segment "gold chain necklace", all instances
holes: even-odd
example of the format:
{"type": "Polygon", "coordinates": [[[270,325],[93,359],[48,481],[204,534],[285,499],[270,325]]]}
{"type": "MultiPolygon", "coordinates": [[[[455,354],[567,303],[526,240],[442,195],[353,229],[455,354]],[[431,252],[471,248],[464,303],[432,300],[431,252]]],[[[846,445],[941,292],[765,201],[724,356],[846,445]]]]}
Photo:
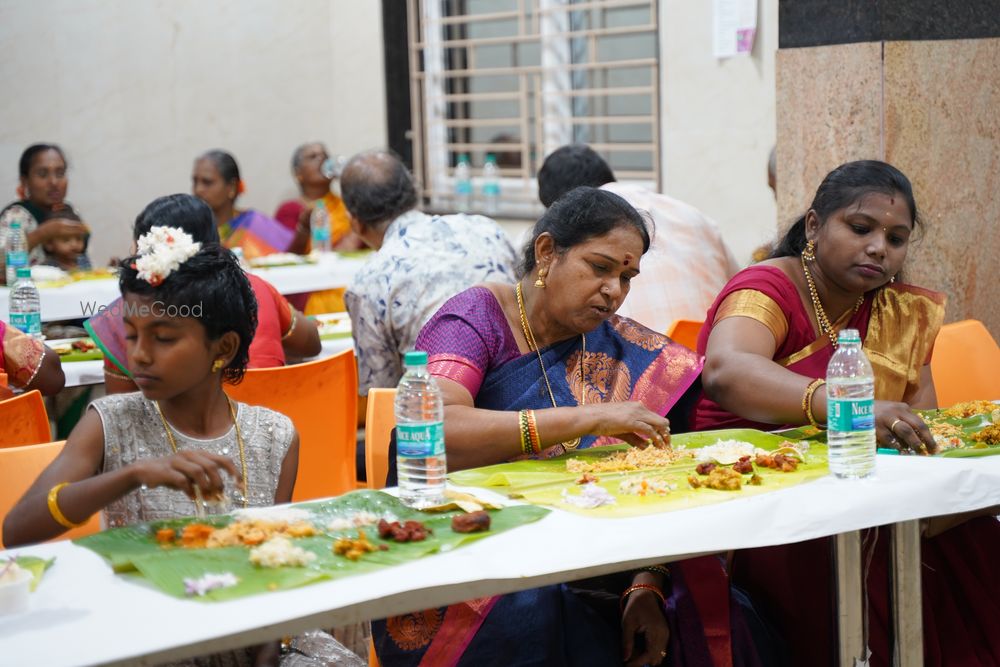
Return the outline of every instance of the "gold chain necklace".
{"type": "MultiPolygon", "coordinates": [[[[828,336],[834,348],[838,347],[837,333],[830,321],[820,300],[817,289],[804,257],[800,257],[813,307],[821,332],[828,336]]],[[[864,299],[864,295],[859,297],[852,310],[852,314],[857,312],[860,308],[864,299]]]]}
{"type": "MultiPolygon", "coordinates": [[[[522,329],[529,349],[535,351],[542,372],[542,376],[554,408],[558,406],[548,378],[546,369],[527,317],[520,283],[517,282],[515,289],[522,329]]],[[[586,336],[581,333],[582,349],[580,362],[581,400],[579,405],[586,406],[586,392],[584,370],[584,365],[586,354],[586,336]]],[[[566,450],[575,450],[582,440],[578,437],[566,442],[561,443],[566,450]]]]}
{"type": "MultiPolygon", "coordinates": [[[[247,469],[244,443],[232,400],[227,397],[228,406],[232,417],[238,445],[240,457],[241,470],[243,482],[243,494],[242,503],[244,508],[248,508],[248,484],[247,469]]],[[[171,428],[165,418],[159,405],[158,401],[153,401],[154,406],[164,428],[169,443],[174,454],[178,453],[178,449],[176,441],[171,428]]]]}

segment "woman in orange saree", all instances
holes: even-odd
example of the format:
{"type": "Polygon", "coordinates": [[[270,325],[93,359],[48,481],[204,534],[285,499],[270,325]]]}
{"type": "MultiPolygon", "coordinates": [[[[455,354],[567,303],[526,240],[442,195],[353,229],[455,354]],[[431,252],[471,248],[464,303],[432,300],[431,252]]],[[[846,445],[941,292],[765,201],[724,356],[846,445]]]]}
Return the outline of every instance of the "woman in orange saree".
{"type": "MultiPolygon", "coordinates": [[[[928,365],[934,341],[944,317],[944,295],[897,281],[918,216],[910,183],[902,173],[883,162],[863,161],[843,164],[823,179],[809,212],[793,225],[770,259],[736,274],[709,310],[697,347],[706,357],[703,377],[704,395],[695,407],[694,428],[752,427],[769,429],[826,422],[825,392],[820,384],[834,350],[837,329],[857,328],[875,372],[875,421],[879,446],[925,453],[937,449],[928,427],[911,408],[937,407],[928,365]]],[[[923,620],[925,665],[1000,665],[1000,577],[990,564],[1000,555],[1000,525],[993,517],[980,517],[939,532],[932,522],[922,543],[923,620]]],[[[820,539],[798,544],[739,551],[733,558],[732,578],[772,617],[789,645],[793,665],[827,665],[836,657],[832,590],[831,539],[820,539]]],[[[891,628],[888,599],[888,541],[884,529],[874,529],[866,537],[874,551],[867,576],[870,664],[889,665],[891,628]]]]}

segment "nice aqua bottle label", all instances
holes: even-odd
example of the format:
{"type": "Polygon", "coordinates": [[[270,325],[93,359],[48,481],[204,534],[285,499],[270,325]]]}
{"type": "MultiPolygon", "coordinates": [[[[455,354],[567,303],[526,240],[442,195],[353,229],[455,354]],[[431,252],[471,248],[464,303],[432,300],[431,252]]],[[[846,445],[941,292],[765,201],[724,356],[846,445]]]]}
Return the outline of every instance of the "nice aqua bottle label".
{"type": "Polygon", "coordinates": [[[444,454],[444,433],[442,421],[411,424],[401,424],[397,426],[397,449],[399,456],[410,458],[425,458],[444,454]]]}
{"type": "Polygon", "coordinates": [[[874,428],[874,400],[870,398],[863,399],[831,398],[828,402],[828,429],[834,431],[859,431],[870,430],[874,428]]]}

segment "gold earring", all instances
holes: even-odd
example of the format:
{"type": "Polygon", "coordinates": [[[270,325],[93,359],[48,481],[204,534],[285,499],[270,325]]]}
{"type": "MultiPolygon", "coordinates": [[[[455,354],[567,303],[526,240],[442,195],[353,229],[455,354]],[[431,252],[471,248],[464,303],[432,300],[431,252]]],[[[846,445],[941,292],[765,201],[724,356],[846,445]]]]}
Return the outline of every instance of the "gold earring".
{"type": "Polygon", "coordinates": [[[815,261],[815,241],[810,238],[807,243],[805,248],[802,253],[802,258],[808,261],[815,261]]]}
{"type": "Polygon", "coordinates": [[[213,362],[212,367],[212,372],[215,373],[219,372],[225,365],[225,361],[222,359],[218,359],[213,362]]]}
{"type": "Polygon", "coordinates": [[[543,268],[539,270],[539,271],[537,280],[533,283],[536,288],[545,288],[546,286],[544,279],[547,273],[547,269],[543,268]]]}
{"type": "Polygon", "coordinates": [[[896,277],[894,274],[890,279],[890,284],[895,283],[896,281],[896,277]]]}

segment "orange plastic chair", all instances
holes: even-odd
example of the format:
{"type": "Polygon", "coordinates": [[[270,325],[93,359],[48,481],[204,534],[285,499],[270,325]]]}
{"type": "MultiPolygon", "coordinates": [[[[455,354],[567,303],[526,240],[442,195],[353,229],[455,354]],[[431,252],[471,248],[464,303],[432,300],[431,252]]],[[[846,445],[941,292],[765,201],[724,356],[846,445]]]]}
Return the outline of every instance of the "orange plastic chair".
{"type": "MultiPolygon", "coordinates": [[[[63,448],[65,441],[60,441],[22,446],[0,448],[0,524],[10,511],[44,469],[53,461],[63,448]]],[[[63,534],[57,539],[73,539],[100,531],[99,512],[89,519],[87,523],[63,534]]]]}
{"type": "Polygon", "coordinates": [[[298,501],[334,496],[356,489],[356,471],[357,371],[353,350],[349,350],[315,361],[282,367],[248,370],[242,382],[236,385],[225,385],[226,393],[237,401],[269,408],[286,415],[293,421],[300,438],[299,460],[293,500],[298,501]]]}
{"type": "Polygon", "coordinates": [[[17,396],[0,401],[0,448],[45,443],[52,441],[52,433],[43,398],[38,390],[34,390],[17,396]]]}
{"type": "Polygon", "coordinates": [[[705,321],[686,320],[682,319],[673,322],[670,326],[666,335],[676,342],[687,347],[692,350],[696,350],[698,336],[705,321]]]}
{"type": "Polygon", "coordinates": [[[944,325],[941,329],[935,343],[931,364],[931,370],[939,406],[947,407],[960,402],[982,399],[992,400],[1000,399],[1000,348],[982,323],[977,320],[966,320],[944,325]]]}
{"type": "Polygon", "coordinates": [[[369,390],[367,406],[365,432],[365,461],[367,489],[379,489],[384,487],[388,469],[388,455],[391,432],[395,425],[394,404],[397,389],[383,388],[377,388],[369,390]]]}

